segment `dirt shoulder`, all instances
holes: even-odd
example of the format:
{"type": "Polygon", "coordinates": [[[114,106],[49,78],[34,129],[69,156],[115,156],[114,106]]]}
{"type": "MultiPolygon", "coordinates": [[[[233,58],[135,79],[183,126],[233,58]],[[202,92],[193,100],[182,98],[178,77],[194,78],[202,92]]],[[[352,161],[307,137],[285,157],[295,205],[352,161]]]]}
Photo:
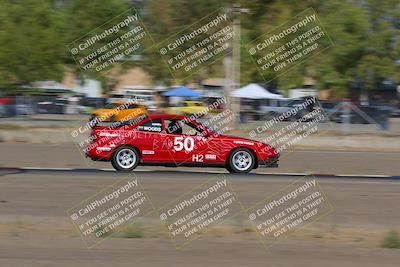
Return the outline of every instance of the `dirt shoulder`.
{"type": "MultiPolygon", "coordinates": [[[[157,225],[155,218],[149,218],[142,224],[144,235],[140,238],[110,238],[91,249],[87,249],[64,212],[81,200],[112,184],[121,177],[115,174],[108,176],[101,176],[86,174],[81,176],[16,174],[3,176],[0,180],[0,206],[2,210],[0,217],[0,243],[1,249],[0,266],[133,266],[195,266],[350,266],[396,266],[400,260],[398,250],[381,248],[380,244],[384,233],[388,230],[398,230],[399,214],[393,213],[392,204],[399,202],[398,183],[321,180],[321,185],[335,210],[331,214],[299,231],[266,250],[257,239],[257,235],[251,231],[227,231],[226,227],[215,230],[192,242],[180,250],[176,250],[166,234],[146,231],[146,227],[157,225]]],[[[172,173],[155,176],[150,173],[137,174],[156,208],[204,182],[211,175],[199,174],[186,177],[172,173]]],[[[276,192],[289,183],[289,179],[257,179],[250,176],[231,180],[232,186],[246,207],[259,200],[276,192]]]]}

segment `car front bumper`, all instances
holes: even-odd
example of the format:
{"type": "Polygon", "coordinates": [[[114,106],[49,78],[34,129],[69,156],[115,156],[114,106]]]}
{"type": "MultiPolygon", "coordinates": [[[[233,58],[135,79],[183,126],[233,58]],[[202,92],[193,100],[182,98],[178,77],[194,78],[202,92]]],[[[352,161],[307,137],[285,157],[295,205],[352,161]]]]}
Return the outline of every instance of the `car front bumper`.
{"type": "Polygon", "coordinates": [[[275,156],[277,157],[270,157],[266,160],[263,160],[259,161],[259,167],[268,168],[275,168],[279,167],[279,156],[275,156]]]}

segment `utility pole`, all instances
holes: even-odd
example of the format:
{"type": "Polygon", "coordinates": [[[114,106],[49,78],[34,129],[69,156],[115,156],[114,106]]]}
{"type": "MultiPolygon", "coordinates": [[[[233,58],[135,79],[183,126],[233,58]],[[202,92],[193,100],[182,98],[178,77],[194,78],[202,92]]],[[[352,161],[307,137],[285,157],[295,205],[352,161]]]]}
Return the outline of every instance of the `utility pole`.
{"type": "Polygon", "coordinates": [[[235,3],[230,10],[232,15],[233,23],[233,28],[234,36],[232,42],[232,56],[227,56],[224,61],[225,69],[225,76],[224,93],[226,98],[228,102],[227,108],[231,110],[235,114],[235,118],[232,122],[229,128],[231,129],[235,129],[238,121],[238,117],[240,110],[240,99],[230,97],[230,93],[236,89],[240,88],[240,75],[241,53],[241,24],[240,15],[243,13],[248,13],[249,9],[241,8],[239,3],[235,3]]]}

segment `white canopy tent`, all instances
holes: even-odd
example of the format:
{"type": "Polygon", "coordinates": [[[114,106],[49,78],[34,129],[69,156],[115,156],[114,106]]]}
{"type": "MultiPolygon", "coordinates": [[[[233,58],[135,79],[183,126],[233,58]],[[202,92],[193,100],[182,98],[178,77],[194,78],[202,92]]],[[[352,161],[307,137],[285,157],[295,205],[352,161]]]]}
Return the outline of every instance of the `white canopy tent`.
{"type": "Polygon", "coordinates": [[[232,92],[230,96],[240,98],[259,99],[285,99],[282,95],[271,93],[260,85],[253,83],[238,89],[232,92]]]}

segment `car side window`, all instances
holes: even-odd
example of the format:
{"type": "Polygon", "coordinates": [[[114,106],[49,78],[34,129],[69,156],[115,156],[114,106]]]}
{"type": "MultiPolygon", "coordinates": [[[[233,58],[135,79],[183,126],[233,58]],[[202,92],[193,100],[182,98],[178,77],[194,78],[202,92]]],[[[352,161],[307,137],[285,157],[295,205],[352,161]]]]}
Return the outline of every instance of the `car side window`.
{"type": "Polygon", "coordinates": [[[162,126],[161,119],[157,119],[149,121],[143,123],[135,128],[138,131],[151,132],[160,133],[162,130],[162,126]]]}
{"type": "Polygon", "coordinates": [[[165,124],[165,126],[167,134],[174,134],[181,135],[183,131],[182,132],[181,120],[164,120],[165,124]]]}
{"type": "Polygon", "coordinates": [[[203,132],[201,128],[197,127],[195,124],[181,120],[165,120],[166,132],[169,134],[183,135],[192,136],[202,136],[203,132]]]}

